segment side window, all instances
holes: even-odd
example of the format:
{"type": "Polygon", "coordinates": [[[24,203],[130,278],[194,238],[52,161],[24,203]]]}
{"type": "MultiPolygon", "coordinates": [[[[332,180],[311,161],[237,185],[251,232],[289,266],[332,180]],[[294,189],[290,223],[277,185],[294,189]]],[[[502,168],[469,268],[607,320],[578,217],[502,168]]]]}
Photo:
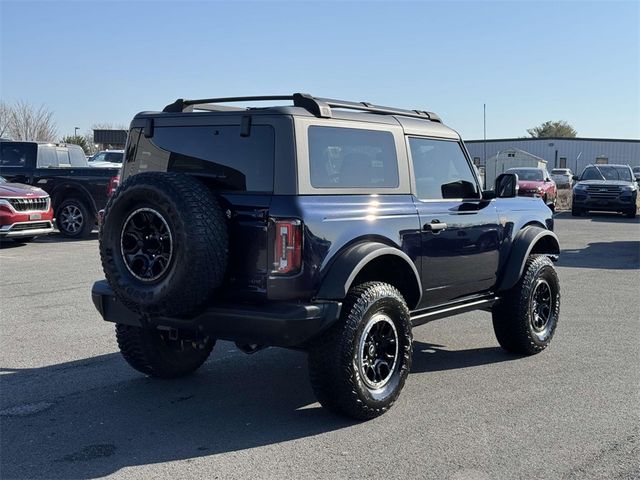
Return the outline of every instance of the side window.
{"type": "Polygon", "coordinates": [[[38,145],[38,153],[37,164],[38,168],[46,168],[50,167],[54,168],[58,166],[58,159],[55,147],[48,145],[38,145]]]}
{"type": "Polygon", "coordinates": [[[308,130],[309,154],[311,185],[316,188],[397,188],[399,183],[396,148],[392,132],[338,127],[310,126],[308,130]]]}
{"type": "Polygon", "coordinates": [[[26,167],[34,165],[37,152],[37,144],[32,142],[2,142],[0,145],[0,168],[5,167],[26,167]]]}
{"type": "Polygon", "coordinates": [[[58,162],[58,166],[63,167],[70,167],[70,159],[68,149],[64,148],[57,148],[56,151],[57,158],[58,162]]]}
{"type": "Polygon", "coordinates": [[[105,154],[105,159],[107,162],[116,163],[122,163],[123,161],[123,153],[117,152],[109,152],[105,154]]]}
{"type": "Polygon", "coordinates": [[[468,162],[459,143],[455,141],[440,140],[414,137],[409,139],[412,160],[416,186],[416,193],[419,199],[425,200],[442,199],[479,198],[478,187],[468,162]]]}
{"type": "Polygon", "coordinates": [[[81,147],[77,146],[68,146],[68,150],[70,161],[71,166],[76,167],[85,167],[88,165],[84,151],[81,147]]]}

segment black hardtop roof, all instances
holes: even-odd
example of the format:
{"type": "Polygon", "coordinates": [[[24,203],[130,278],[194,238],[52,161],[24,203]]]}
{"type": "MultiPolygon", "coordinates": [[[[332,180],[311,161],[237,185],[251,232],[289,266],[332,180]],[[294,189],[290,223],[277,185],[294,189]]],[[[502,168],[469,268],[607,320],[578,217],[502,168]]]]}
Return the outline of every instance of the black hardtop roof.
{"type": "Polygon", "coordinates": [[[284,115],[297,117],[326,118],[392,125],[400,125],[407,135],[420,135],[431,136],[460,141],[460,135],[452,129],[444,125],[436,114],[420,110],[407,110],[373,105],[367,102],[352,102],[322,98],[315,98],[305,94],[296,94],[288,96],[236,97],[189,100],[180,99],[166,106],[162,111],[146,111],[138,113],[133,119],[138,127],[150,124],[141,124],[135,120],[144,121],[151,119],[165,119],[173,124],[172,120],[180,117],[194,119],[213,115],[217,117],[245,115],[255,116],[270,115],[284,115]],[[242,107],[225,105],[221,103],[264,101],[279,101],[279,99],[291,100],[294,105],[280,105],[260,107],[242,107]],[[313,102],[319,105],[318,109],[312,106],[313,102]]]}

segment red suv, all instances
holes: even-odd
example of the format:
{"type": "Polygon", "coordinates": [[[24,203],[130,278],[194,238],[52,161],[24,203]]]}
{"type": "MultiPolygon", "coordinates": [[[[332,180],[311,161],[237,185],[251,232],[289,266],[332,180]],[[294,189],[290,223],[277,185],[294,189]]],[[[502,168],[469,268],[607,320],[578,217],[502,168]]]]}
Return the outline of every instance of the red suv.
{"type": "Polygon", "coordinates": [[[518,196],[538,197],[542,199],[547,206],[553,211],[555,211],[557,196],[557,186],[545,168],[528,168],[523,167],[519,168],[510,168],[506,173],[518,174],[518,196]]]}
{"type": "Polygon", "coordinates": [[[48,234],[53,231],[53,211],[49,195],[41,189],[27,185],[16,183],[8,183],[4,178],[0,176],[0,239],[10,238],[25,242],[29,241],[38,236],[48,234]]]}

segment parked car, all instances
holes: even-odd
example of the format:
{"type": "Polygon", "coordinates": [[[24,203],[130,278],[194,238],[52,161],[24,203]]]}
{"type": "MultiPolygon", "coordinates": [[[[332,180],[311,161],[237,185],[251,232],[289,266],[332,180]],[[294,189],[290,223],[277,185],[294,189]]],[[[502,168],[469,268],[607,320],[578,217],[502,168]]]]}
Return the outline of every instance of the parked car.
{"type": "Polygon", "coordinates": [[[90,167],[111,168],[119,168],[122,166],[123,158],[123,150],[107,150],[103,151],[100,151],[90,158],[89,163],[90,167]]]}
{"type": "Polygon", "coordinates": [[[567,168],[557,168],[551,170],[551,178],[556,184],[557,188],[571,188],[573,181],[573,174],[571,170],[567,168]]]}
{"type": "Polygon", "coordinates": [[[631,168],[627,165],[605,164],[607,165],[588,165],[579,177],[574,177],[576,183],[573,189],[572,216],[579,216],[592,210],[620,212],[631,218],[635,218],[637,209],[638,186],[631,168]]]}
{"type": "Polygon", "coordinates": [[[541,198],[545,204],[554,212],[557,200],[557,186],[550,176],[546,169],[540,168],[533,168],[521,167],[508,169],[506,173],[510,173],[518,175],[518,184],[519,188],[518,195],[523,196],[541,198]]]}
{"type": "Polygon", "coordinates": [[[219,105],[228,101],[257,102],[275,97],[179,100],[160,111],[137,114],[131,123],[121,184],[107,206],[100,235],[100,252],[106,280],[94,283],[91,297],[104,320],[116,323],[116,335],[121,354],[133,368],[154,377],[180,377],[196,371],[208,357],[218,339],[234,341],[243,352],[252,353],[267,345],[307,350],[312,387],[323,407],[359,419],[370,419],[387,411],[398,397],[412,365],[412,326],[471,310],[491,310],[497,341],[508,351],[526,355],[538,353],[550,344],[558,321],[560,301],[558,279],[553,264],[560,251],[551,213],[537,198],[516,197],[517,175],[503,174],[496,181],[495,190],[483,192],[460,136],[432,113],[295,94],[274,99],[291,101],[293,105],[262,108],[234,108],[219,105]]]}
{"type": "Polygon", "coordinates": [[[640,181],[640,166],[635,166],[637,167],[632,167],[632,171],[636,181],[640,181]]]}
{"type": "Polygon", "coordinates": [[[80,238],[89,235],[96,224],[97,212],[106,205],[108,197],[117,187],[119,179],[119,169],[97,168],[89,167],[83,151],[78,145],[29,142],[0,141],[0,174],[9,181],[27,184],[41,188],[50,194],[57,226],[62,235],[72,238],[80,238]]]}
{"type": "Polygon", "coordinates": [[[42,189],[24,184],[10,183],[4,178],[0,176],[0,239],[15,239],[25,243],[39,236],[46,235],[53,231],[53,210],[49,195],[42,189]]]}

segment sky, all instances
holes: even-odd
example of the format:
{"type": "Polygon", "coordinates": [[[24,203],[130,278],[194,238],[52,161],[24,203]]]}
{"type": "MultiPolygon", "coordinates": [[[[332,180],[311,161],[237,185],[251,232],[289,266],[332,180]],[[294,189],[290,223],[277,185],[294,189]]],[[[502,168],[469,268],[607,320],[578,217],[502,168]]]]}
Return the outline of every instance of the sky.
{"type": "Polygon", "coordinates": [[[288,94],[301,91],[319,96],[436,112],[466,139],[483,138],[483,103],[486,107],[487,139],[525,136],[527,129],[549,120],[567,120],[581,137],[640,138],[640,2],[516,1],[308,2],[138,1],[63,1],[0,0],[0,99],[9,102],[21,99],[53,110],[60,136],[73,134],[75,126],[85,133],[95,123],[127,124],[138,111],[160,110],[177,98],[288,94]]]}

